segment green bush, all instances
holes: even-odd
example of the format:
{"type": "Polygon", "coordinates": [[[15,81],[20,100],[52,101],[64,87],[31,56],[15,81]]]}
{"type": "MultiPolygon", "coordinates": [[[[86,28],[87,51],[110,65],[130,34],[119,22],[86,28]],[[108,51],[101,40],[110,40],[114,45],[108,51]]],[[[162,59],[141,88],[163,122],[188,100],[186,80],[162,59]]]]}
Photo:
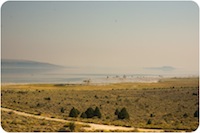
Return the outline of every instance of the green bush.
{"type": "Polygon", "coordinates": [[[98,107],[96,107],[94,111],[94,116],[98,116],[96,117],[101,118],[101,113],[98,107]]]}
{"type": "Polygon", "coordinates": [[[83,112],[80,117],[83,118],[87,118],[87,116],[85,112],[83,112]]]}
{"type": "Polygon", "coordinates": [[[70,112],[69,115],[69,117],[78,117],[78,116],[80,113],[78,110],[73,107],[70,112]]]}
{"type": "Polygon", "coordinates": [[[85,113],[87,116],[87,118],[92,118],[94,115],[94,111],[90,106],[85,112],[85,113]]]}
{"type": "Polygon", "coordinates": [[[118,119],[129,119],[129,115],[126,109],[127,108],[121,108],[123,109],[119,112],[118,117],[118,119]]]}

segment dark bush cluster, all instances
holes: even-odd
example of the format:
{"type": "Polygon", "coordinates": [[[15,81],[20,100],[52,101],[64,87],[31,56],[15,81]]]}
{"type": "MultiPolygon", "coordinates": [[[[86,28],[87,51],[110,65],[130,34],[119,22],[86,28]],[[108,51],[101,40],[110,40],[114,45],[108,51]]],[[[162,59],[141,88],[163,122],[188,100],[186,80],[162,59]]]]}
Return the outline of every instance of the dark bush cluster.
{"type": "MultiPolygon", "coordinates": [[[[91,118],[96,117],[101,118],[101,113],[98,107],[95,108],[95,111],[93,108],[89,107],[85,112],[81,113],[80,117],[83,118],[91,118]]],[[[69,115],[69,117],[78,117],[78,116],[80,113],[77,109],[73,107],[70,112],[69,115]]]]}
{"type": "MultiPolygon", "coordinates": [[[[97,107],[94,109],[91,107],[89,107],[86,111],[81,113],[80,117],[83,118],[91,118],[95,117],[100,118],[102,117],[99,107],[97,107]]],[[[116,109],[114,114],[117,115],[118,120],[119,119],[123,119],[121,120],[125,119],[129,119],[129,115],[126,109],[127,108],[122,108],[120,112],[118,109],[116,109]]],[[[80,113],[81,112],[77,109],[73,107],[70,112],[69,115],[69,117],[78,117],[80,113]]],[[[61,108],[61,112],[63,113],[64,112],[64,108],[61,108]]]]}
{"type": "Polygon", "coordinates": [[[83,116],[82,118],[85,118],[83,117],[88,118],[92,118],[96,116],[96,117],[101,118],[101,113],[98,107],[95,108],[95,111],[93,108],[89,107],[83,114],[82,112],[83,116]]]}

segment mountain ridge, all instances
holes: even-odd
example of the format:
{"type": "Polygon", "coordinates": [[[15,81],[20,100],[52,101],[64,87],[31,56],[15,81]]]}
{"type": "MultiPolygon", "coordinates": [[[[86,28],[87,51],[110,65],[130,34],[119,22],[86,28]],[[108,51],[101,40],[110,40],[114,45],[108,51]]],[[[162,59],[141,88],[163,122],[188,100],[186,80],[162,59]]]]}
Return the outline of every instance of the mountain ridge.
{"type": "Polygon", "coordinates": [[[52,64],[50,63],[42,62],[29,60],[25,60],[13,59],[1,59],[1,63],[2,67],[7,67],[5,66],[13,67],[11,66],[16,67],[20,67],[24,66],[31,67],[36,67],[34,68],[38,67],[40,67],[44,68],[42,67],[55,68],[65,68],[64,66],[52,64]]]}

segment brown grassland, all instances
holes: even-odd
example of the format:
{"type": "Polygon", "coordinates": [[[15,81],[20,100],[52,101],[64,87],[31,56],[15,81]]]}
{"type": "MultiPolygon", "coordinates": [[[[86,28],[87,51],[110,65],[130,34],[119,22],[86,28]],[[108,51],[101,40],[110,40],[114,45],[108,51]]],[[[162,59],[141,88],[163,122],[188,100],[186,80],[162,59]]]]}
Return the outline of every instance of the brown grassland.
{"type": "MultiPolygon", "coordinates": [[[[46,119],[40,119],[32,118],[24,116],[18,115],[12,112],[6,112],[2,111],[2,123],[1,123],[4,130],[8,132],[54,132],[67,131],[65,132],[71,131],[69,125],[70,127],[70,123],[66,123],[54,121],[44,120],[46,119]]],[[[74,131],[85,131],[81,128],[85,126],[86,125],[77,125],[76,123],[76,127],[74,131]]]]}
{"type": "MultiPolygon", "coordinates": [[[[194,113],[199,109],[199,78],[168,78],[160,80],[158,83],[119,83],[104,85],[90,85],[79,84],[75,85],[55,84],[38,84],[16,85],[1,85],[1,105],[2,107],[38,115],[69,120],[97,123],[109,125],[117,125],[129,127],[143,128],[162,129],[166,131],[177,131],[179,130],[192,131],[196,130],[199,124],[198,117],[194,117],[194,113]],[[101,119],[96,118],[84,119],[79,117],[75,118],[71,118],[68,116],[70,111],[73,107],[77,108],[80,112],[84,112],[89,107],[95,108],[97,106],[100,110],[102,115],[101,119]],[[131,118],[127,120],[118,120],[116,115],[114,115],[115,110],[123,108],[125,106],[131,118]],[[60,111],[64,107],[64,113],[60,111]],[[147,123],[150,119],[151,123],[147,123]]],[[[38,120],[34,118],[29,118],[11,113],[2,111],[1,122],[3,129],[14,132],[27,131],[49,131],[56,132],[64,126],[69,126],[62,123],[44,120],[38,120]]]]}

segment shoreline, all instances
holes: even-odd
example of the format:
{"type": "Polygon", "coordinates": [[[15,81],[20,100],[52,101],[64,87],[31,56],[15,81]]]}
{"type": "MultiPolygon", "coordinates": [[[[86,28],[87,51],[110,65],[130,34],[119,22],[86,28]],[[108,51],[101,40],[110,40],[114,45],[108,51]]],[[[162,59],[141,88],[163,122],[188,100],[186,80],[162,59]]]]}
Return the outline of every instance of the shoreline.
{"type": "Polygon", "coordinates": [[[160,80],[165,79],[171,79],[178,78],[182,79],[187,78],[199,78],[199,76],[186,76],[182,77],[178,76],[166,77],[146,77],[142,76],[144,77],[128,78],[114,78],[116,77],[109,78],[87,79],[82,81],[70,82],[71,81],[65,82],[18,82],[20,83],[14,82],[8,82],[2,83],[1,81],[1,86],[14,85],[28,85],[47,84],[62,86],[85,85],[105,85],[121,83],[158,83],[160,80]]]}

